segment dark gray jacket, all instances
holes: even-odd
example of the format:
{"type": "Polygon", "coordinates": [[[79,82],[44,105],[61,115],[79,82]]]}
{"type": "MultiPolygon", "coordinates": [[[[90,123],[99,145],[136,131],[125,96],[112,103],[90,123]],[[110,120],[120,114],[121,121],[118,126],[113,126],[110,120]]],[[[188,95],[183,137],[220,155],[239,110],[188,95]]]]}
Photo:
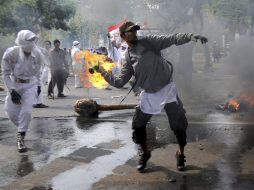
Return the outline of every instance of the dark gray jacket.
{"type": "Polygon", "coordinates": [[[160,35],[162,36],[154,35],[150,35],[143,38],[135,42],[134,46],[128,49],[129,54],[131,62],[126,59],[125,60],[120,74],[116,76],[109,72],[108,73],[100,67],[99,71],[100,71],[102,75],[109,84],[115,87],[120,88],[128,82],[133,75],[134,75],[137,81],[136,85],[140,87],[146,91],[144,92],[152,93],[157,92],[170,82],[171,78],[170,79],[171,68],[167,62],[157,53],[160,51],[173,45],[180,45],[186,43],[190,41],[193,34],[189,33],[177,33],[172,35],[160,35]]]}
{"type": "Polygon", "coordinates": [[[68,71],[68,64],[65,51],[62,49],[58,49],[54,48],[54,49],[50,51],[49,55],[50,65],[51,72],[53,71],[60,70],[64,70],[68,71]]]}

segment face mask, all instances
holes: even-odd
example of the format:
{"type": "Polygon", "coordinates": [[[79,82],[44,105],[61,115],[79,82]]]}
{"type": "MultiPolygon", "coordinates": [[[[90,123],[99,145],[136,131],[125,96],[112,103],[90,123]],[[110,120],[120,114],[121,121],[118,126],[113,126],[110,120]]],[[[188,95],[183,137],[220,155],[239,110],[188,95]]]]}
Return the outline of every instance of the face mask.
{"type": "Polygon", "coordinates": [[[34,48],[35,47],[35,43],[33,42],[30,43],[25,45],[23,45],[21,46],[24,52],[30,53],[34,48]]]}

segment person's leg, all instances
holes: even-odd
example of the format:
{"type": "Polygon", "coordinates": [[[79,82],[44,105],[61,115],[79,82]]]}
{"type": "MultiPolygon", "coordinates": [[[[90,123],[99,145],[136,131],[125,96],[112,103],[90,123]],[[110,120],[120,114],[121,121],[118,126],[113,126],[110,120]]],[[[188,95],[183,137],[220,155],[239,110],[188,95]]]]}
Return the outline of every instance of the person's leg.
{"type": "Polygon", "coordinates": [[[146,167],[146,164],[148,160],[151,156],[151,153],[147,146],[147,142],[146,125],[152,116],[151,114],[147,114],[142,112],[139,107],[137,108],[133,118],[132,125],[133,132],[132,137],[134,143],[138,145],[139,145],[139,154],[140,158],[139,159],[139,163],[137,167],[138,170],[141,171],[146,167]]]}
{"type": "Polygon", "coordinates": [[[21,109],[21,105],[17,105],[12,102],[10,93],[8,93],[6,98],[5,101],[4,109],[6,113],[6,114],[10,120],[14,123],[15,126],[18,126],[19,124],[19,113],[21,109]]]}
{"type": "Polygon", "coordinates": [[[74,87],[77,88],[79,87],[79,77],[76,73],[74,76],[74,84],[75,82],[74,87]]]}
{"type": "Polygon", "coordinates": [[[52,79],[51,79],[48,85],[48,97],[51,93],[52,95],[53,90],[52,89],[52,79]]]}
{"type": "Polygon", "coordinates": [[[57,86],[58,90],[58,97],[65,97],[61,95],[63,95],[64,84],[65,82],[64,73],[62,71],[58,71],[56,77],[57,86]]]}
{"type": "Polygon", "coordinates": [[[19,132],[20,117],[19,116],[21,111],[22,105],[17,105],[12,102],[10,94],[8,92],[7,98],[6,96],[5,106],[4,108],[9,119],[16,125],[18,129],[17,130],[17,140],[16,144],[17,146],[17,150],[20,152],[25,152],[27,149],[24,143],[24,140],[25,132],[19,132]]]}
{"type": "Polygon", "coordinates": [[[36,108],[44,108],[49,107],[47,106],[44,104],[43,103],[43,99],[42,86],[48,84],[47,82],[48,74],[48,70],[46,66],[45,65],[42,72],[41,81],[41,92],[38,96],[37,94],[33,107],[36,108]]]}
{"type": "Polygon", "coordinates": [[[82,87],[81,84],[80,78],[80,74],[82,69],[82,65],[79,63],[73,63],[72,68],[73,66],[74,81],[74,86],[75,88],[79,88],[82,87]]]}
{"type": "Polygon", "coordinates": [[[75,88],[81,88],[82,87],[80,78],[80,74],[76,74],[74,75],[75,81],[75,88]]]}
{"type": "Polygon", "coordinates": [[[187,119],[185,115],[185,111],[183,108],[182,103],[180,99],[178,99],[178,102],[174,102],[166,104],[165,106],[165,110],[167,114],[170,125],[171,128],[175,135],[178,142],[179,148],[179,152],[178,150],[176,154],[177,160],[177,166],[178,170],[183,170],[185,166],[184,161],[185,163],[184,148],[187,144],[186,139],[186,131],[188,124],[187,119]]]}
{"type": "Polygon", "coordinates": [[[26,89],[26,90],[22,95],[22,101],[21,110],[19,116],[20,123],[19,124],[18,128],[18,132],[26,132],[28,128],[29,124],[31,120],[31,117],[33,105],[34,99],[36,98],[37,92],[37,86],[33,86],[32,88],[26,89]]]}
{"type": "Polygon", "coordinates": [[[56,82],[55,72],[53,72],[51,73],[51,77],[48,87],[48,96],[53,98],[55,84],[56,82]]]}
{"type": "Polygon", "coordinates": [[[48,81],[48,67],[46,66],[44,66],[42,70],[41,81],[43,85],[46,85],[48,81]]]}
{"type": "Polygon", "coordinates": [[[17,127],[17,133],[18,131],[17,138],[17,148],[19,152],[25,152],[27,149],[24,143],[24,140],[27,129],[31,119],[31,115],[33,106],[34,101],[35,103],[35,98],[37,91],[37,87],[35,84],[32,88],[28,86],[31,84],[20,84],[20,85],[17,90],[17,91],[21,96],[21,105],[17,105],[12,103],[11,97],[9,94],[6,98],[5,106],[5,110],[9,118],[17,127]],[[26,86],[30,88],[26,89],[26,86]]]}
{"type": "Polygon", "coordinates": [[[48,75],[47,82],[49,84],[51,80],[52,76],[51,72],[49,67],[47,67],[48,71],[48,75]]]}

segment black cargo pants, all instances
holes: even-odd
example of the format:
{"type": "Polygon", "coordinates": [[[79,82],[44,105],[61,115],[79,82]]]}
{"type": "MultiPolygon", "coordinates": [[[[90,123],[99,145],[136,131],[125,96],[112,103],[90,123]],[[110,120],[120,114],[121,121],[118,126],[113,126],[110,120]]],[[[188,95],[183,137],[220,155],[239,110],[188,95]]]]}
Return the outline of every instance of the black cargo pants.
{"type": "MultiPolygon", "coordinates": [[[[185,115],[185,111],[183,107],[183,105],[180,99],[178,97],[178,102],[167,103],[164,108],[166,112],[170,126],[176,137],[179,145],[181,146],[185,146],[187,142],[186,141],[186,131],[188,124],[187,119],[185,115]]],[[[142,112],[139,107],[137,107],[133,118],[132,125],[133,132],[132,137],[134,143],[139,144],[146,143],[147,139],[146,129],[146,125],[152,116],[151,114],[147,114],[142,112]]]]}

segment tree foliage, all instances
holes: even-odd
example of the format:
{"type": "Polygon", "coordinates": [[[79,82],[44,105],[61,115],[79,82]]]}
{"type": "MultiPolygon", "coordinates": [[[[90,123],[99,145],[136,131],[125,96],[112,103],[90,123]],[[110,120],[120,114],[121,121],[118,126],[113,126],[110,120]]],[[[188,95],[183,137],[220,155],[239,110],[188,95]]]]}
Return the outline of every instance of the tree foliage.
{"type": "Polygon", "coordinates": [[[133,19],[133,10],[130,6],[132,1],[108,0],[79,0],[81,1],[76,0],[76,15],[70,20],[70,24],[71,30],[68,31],[69,35],[69,38],[71,41],[76,40],[80,40],[84,46],[97,45],[99,38],[103,38],[106,42],[107,32],[107,28],[111,25],[117,24],[126,19],[133,19]]]}
{"type": "Polygon", "coordinates": [[[225,21],[227,25],[226,27],[232,32],[234,32],[245,33],[248,28],[250,28],[250,23],[251,13],[250,6],[253,2],[253,0],[240,0],[242,1],[236,0],[212,0],[210,3],[211,7],[213,10],[214,14],[221,18],[225,21]]]}
{"type": "Polygon", "coordinates": [[[0,33],[4,34],[16,32],[24,28],[33,30],[34,32],[38,31],[42,28],[47,29],[53,29],[53,28],[57,29],[68,30],[69,28],[67,24],[66,24],[69,19],[74,15],[75,11],[73,6],[68,4],[60,3],[56,0],[10,0],[6,1],[4,0],[0,0],[0,33]]]}

